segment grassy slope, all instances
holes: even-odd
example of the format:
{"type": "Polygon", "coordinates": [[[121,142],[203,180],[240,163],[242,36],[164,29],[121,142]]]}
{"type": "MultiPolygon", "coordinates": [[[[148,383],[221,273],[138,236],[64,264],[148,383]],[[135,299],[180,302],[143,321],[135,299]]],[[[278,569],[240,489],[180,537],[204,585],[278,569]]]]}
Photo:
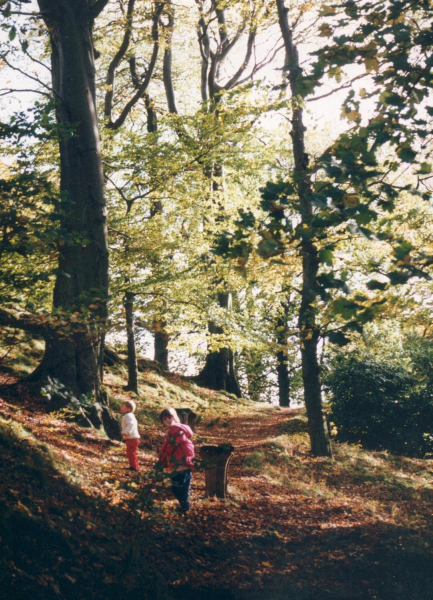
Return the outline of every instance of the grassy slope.
{"type": "MultiPolygon", "coordinates": [[[[0,405],[0,457],[3,465],[0,492],[2,555],[0,559],[0,596],[1,600],[118,598],[136,593],[141,598],[203,598],[264,600],[346,598],[433,599],[431,548],[433,485],[433,463],[370,452],[344,445],[335,446],[336,461],[309,457],[304,415],[300,412],[235,401],[233,397],[201,389],[175,376],[164,377],[151,369],[141,374],[138,417],[143,438],[140,475],[133,477],[120,469],[124,464],[124,446],[106,439],[98,432],[82,429],[46,411],[47,407],[27,389],[4,395],[0,405]],[[225,501],[204,499],[203,472],[195,475],[192,513],[185,522],[174,515],[174,503],[164,484],[148,478],[162,436],[155,417],[163,406],[191,407],[202,417],[196,433],[196,444],[230,441],[237,447],[230,469],[230,498],[225,501]]],[[[107,371],[106,382],[110,386],[114,405],[131,396],[122,389],[126,379],[122,366],[107,371]]]]}

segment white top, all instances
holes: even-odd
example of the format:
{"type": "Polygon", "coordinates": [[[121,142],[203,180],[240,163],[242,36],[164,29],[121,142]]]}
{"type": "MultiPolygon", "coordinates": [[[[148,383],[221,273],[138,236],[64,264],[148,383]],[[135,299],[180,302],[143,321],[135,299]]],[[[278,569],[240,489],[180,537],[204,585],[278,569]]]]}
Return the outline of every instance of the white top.
{"type": "Polygon", "coordinates": [[[139,439],[140,437],[138,430],[138,426],[136,416],[131,412],[127,412],[122,416],[121,423],[121,432],[124,439],[139,439]]]}

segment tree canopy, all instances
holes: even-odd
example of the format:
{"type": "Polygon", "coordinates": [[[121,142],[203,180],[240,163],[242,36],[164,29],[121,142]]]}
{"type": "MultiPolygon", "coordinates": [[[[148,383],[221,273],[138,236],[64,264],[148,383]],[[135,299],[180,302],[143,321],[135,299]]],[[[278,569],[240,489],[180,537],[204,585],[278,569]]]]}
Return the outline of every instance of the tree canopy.
{"type": "Polygon", "coordinates": [[[104,345],[114,339],[129,353],[129,383],[136,392],[136,345],[153,336],[156,356],[164,368],[173,367],[207,385],[256,400],[306,403],[312,451],[318,456],[332,453],[324,424],[322,372],[338,348],[356,350],[366,344],[376,328],[403,327],[431,339],[431,269],[433,261],[431,230],[431,135],[432,38],[428,0],[346,2],[325,5],[279,0],[185,0],[181,1],[81,0],[72,6],[66,0],[10,1],[1,3],[0,67],[3,75],[0,134],[5,145],[1,162],[0,289],[2,326],[36,331],[45,338],[45,356],[34,377],[42,384],[57,378],[73,395],[91,398],[105,408],[105,425],[109,428],[109,408],[102,380],[104,345]]]}

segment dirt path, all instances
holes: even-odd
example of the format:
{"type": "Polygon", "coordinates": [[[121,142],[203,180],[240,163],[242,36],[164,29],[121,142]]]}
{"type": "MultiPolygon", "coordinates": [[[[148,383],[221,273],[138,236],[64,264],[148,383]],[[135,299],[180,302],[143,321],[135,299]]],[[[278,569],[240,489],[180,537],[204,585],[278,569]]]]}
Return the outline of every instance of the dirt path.
{"type": "MultiPolygon", "coordinates": [[[[297,415],[297,410],[263,409],[255,415],[236,416],[222,426],[197,428],[196,438],[207,443],[231,443],[236,447],[229,471],[229,498],[225,500],[204,498],[204,472],[195,473],[192,489],[192,509],[186,518],[175,514],[175,504],[167,488],[156,495],[157,514],[151,516],[142,504],[142,489],[147,484],[146,475],[151,471],[162,435],[157,426],[145,429],[139,454],[141,466],[139,475],[125,471],[126,462],[123,444],[102,439],[97,432],[86,430],[46,414],[40,404],[32,401],[31,390],[21,391],[16,397],[0,400],[0,415],[18,421],[41,442],[48,444],[56,456],[66,461],[80,477],[80,486],[86,494],[124,511],[127,518],[117,534],[131,550],[136,544],[147,561],[158,569],[176,589],[177,598],[236,599],[261,600],[343,598],[388,598],[377,591],[384,576],[380,558],[398,538],[398,532],[391,521],[372,515],[357,501],[350,502],[345,496],[331,498],[309,497],[291,483],[291,467],[287,467],[287,485],[272,481],[268,476],[254,474],[245,465],[245,458],[282,433],[286,423],[297,415]],[[268,590],[256,596],[254,590],[268,590]]],[[[318,471],[325,462],[308,458],[318,471]]]]}

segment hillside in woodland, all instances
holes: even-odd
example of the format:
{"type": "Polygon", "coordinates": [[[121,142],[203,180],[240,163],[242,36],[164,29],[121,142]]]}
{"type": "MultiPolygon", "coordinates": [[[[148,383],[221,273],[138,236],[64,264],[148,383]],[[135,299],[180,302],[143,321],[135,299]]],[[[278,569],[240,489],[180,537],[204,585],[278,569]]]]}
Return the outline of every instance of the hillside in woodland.
{"type": "MultiPolygon", "coordinates": [[[[333,442],[334,460],[310,456],[304,411],[236,400],[232,396],[202,389],[174,375],[162,375],[150,368],[141,372],[137,414],[142,439],[139,451],[140,470],[137,474],[124,470],[127,462],[123,443],[107,439],[103,432],[78,426],[57,412],[50,412],[49,400],[36,396],[30,384],[2,390],[0,407],[2,468],[1,491],[1,597],[6,600],[37,599],[116,599],[131,594],[141,598],[293,599],[425,599],[432,598],[432,461],[393,456],[386,452],[368,452],[355,446],[333,442]],[[191,513],[179,516],[166,482],[155,479],[154,464],[164,434],[156,416],[165,405],[192,408],[200,417],[194,438],[197,452],[202,444],[230,443],[236,448],[229,469],[227,499],[205,498],[204,470],[194,472],[191,513]]],[[[132,395],[122,390],[125,374],[124,366],[105,372],[115,405],[132,395]]],[[[10,382],[11,375],[4,376],[3,383],[10,382]]]]}
{"type": "Polygon", "coordinates": [[[433,598],[432,571],[433,344],[432,55],[431,3],[427,0],[345,0],[327,3],[299,0],[0,0],[0,448],[2,468],[0,503],[0,600],[107,600],[131,596],[145,600],[287,600],[426,600],[433,598]],[[157,416],[164,406],[196,413],[194,440],[197,451],[190,513],[178,515],[167,475],[155,462],[164,434],[157,416]],[[141,437],[138,472],[129,471],[119,423],[126,401],[135,401],[141,437]],[[226,498],[208,494],[212,474],[201,453],[226,452],[233,446],[226,498]]]}

